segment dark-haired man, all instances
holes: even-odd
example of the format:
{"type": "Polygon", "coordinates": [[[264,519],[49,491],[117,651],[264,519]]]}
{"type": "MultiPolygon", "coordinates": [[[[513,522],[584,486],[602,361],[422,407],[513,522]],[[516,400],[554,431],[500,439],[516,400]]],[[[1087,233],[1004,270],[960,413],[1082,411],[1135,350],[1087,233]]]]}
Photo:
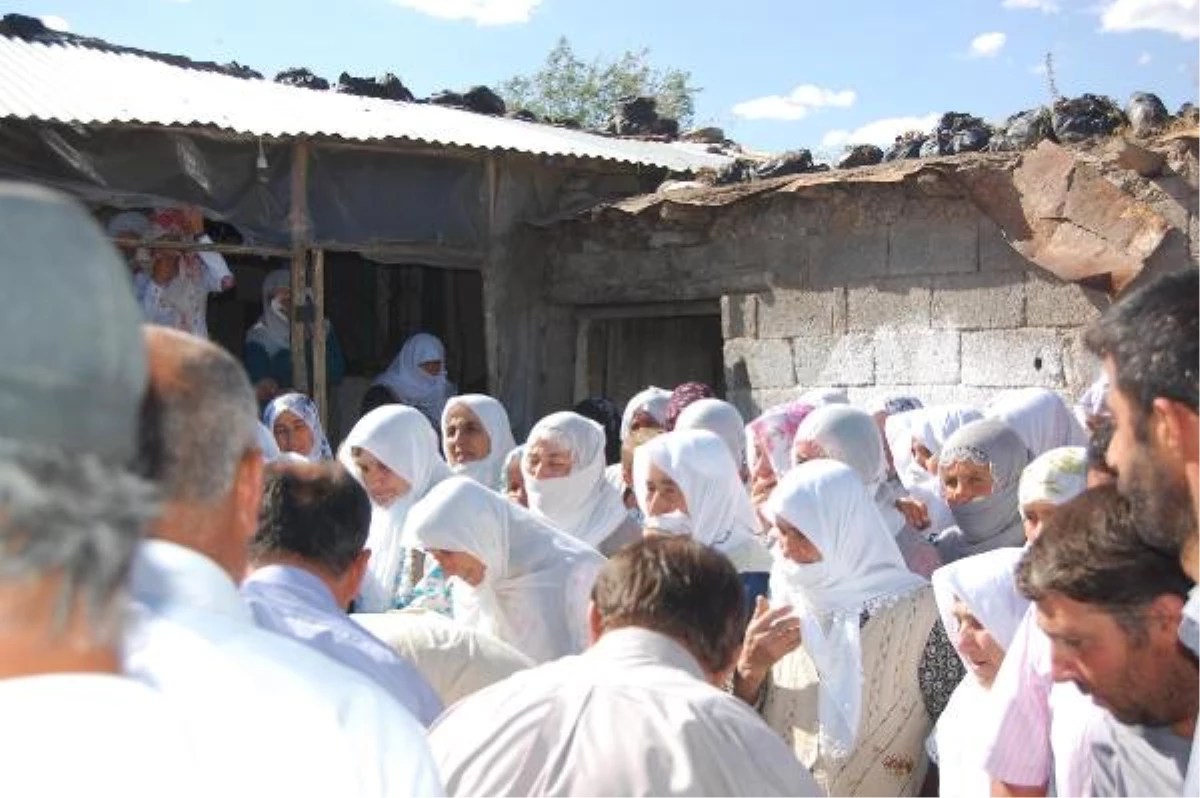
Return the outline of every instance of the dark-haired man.
{"type": "Polygon", "coordinates": [[[1036,603],[1037,623],[1050,639],[1054,681],[1072,683],[1110,714],[1093,736],[1092,794],[1099,796],[1180,794],[1196,721],[1199,685],[1196,660],[1180,644],[1176,635],[1190,583],[1175,557],[1147,546],[1138,539],[1136,510],[1110,486],[1091,489],[1062,507],[1046,523],[1041,536],[1030,546],[1017,571],[1017,586],[1025,597],[1036,603]]]}
{"type": "Polygon", "coordinates": [[[652,537],[623,548],[604,566],[593,590],[589,613],[593,646],[589,651],[519,673],[457,704],[432,728],[430,741],[450,795],[819,795],[811,775],[750,707],[717,688],[734,664],[741,637],[743,590],[736,570],[727,559],[687,538],[652,537]]]}

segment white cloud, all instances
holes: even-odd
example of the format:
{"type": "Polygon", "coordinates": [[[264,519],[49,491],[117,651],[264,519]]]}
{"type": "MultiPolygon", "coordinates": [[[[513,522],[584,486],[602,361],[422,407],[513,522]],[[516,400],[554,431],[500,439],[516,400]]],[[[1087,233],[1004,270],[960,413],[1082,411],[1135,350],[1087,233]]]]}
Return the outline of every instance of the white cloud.
{"type": "Polygon", "coordinates": [[[988,32],[975,37],[970,43],[970,56],[977,58],[985,58],[997,56],[1005,45],[1008,37],[1002,32],[988,32]]]}
{"type": "Polygon", "coordinates": [[[48,28],[55,31],[64,32],[70,32],[70,26],[67,20],[60,16],[54,15],[47,15],[40,17],[40,21],[48,28]]]}
{"type": "Polygon", "coordinates": [[[1149,30],[1173,34],[1184,39],[1200,39],[1200,0],[1113,0],[1103,8],[1101,16],[1101,29],[1105,32],[1128,32],[1138,30],[1149,30]]]}
{"type": "Polygon", "coordinates": [[[761,97],[736,104],[732,110],[735,115],[745,119],[758,120],[780,120],[793,121],[803,119],[815,110],[828,107],[847,108],[853,106],[857,98],[856,92],[852,90],[835,91],[808,84],[801,84],[786,95],[774,95],[761,97]]]}
{"type": "Polygon", "coordinates": [[[1148,52],[1142,52],[1139,57],[1137,63],[1141,66],[1149,65],[1152,61],[1152,55],[1148,52]]]}
{"type": "Polygon", "coordinates": [[[1037,10],[1047,14],[1053,14],[1058,13],[1061,9],[1056,0],[1003,0],[1002,6],[1007,9],[1014,10],[1037,10]]]}
{"type": "Polygon", "coordinates": [[[528,22],[533,12],[544,0],[391,0],[398,5],[440,19],[455,21],[470,20],[481,26],[503,25],[528,22]]]}
{"type": "Polygon", "coordinates": [[[875,144],[885,148],[893,143],[896,137],[911,130],[928,132],[935,126],[940,118],[939,113],[931,113],[924,116],[910,116],[885,118],[867,124],[853,131],[835,130],[828,132],[822,139],[822,147],[838,147],[846,145],[875,144]]]}

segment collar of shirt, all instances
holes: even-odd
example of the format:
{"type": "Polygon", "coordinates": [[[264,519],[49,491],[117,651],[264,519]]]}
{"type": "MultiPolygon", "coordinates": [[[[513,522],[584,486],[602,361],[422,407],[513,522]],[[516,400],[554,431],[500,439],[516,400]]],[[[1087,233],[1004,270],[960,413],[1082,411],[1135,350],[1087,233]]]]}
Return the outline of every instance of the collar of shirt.
{"type": "Polygon", "coordinates": [[[679,669],[700,680],[707,681],[707,676],[695,656],[682,645],[667,635],[641,627],[625,627],[605,632],[584,656],[599,658],[620,666],[657,665],[679,669]]]}
{"type": "Polygon", "coordinates": [[[308,606],[332,613],[345,614],[337,605],[336,600],[329,588],[319,577],[300,567],[276,564],[263,567],[255,571],[243,581],[243,588],[255,585],[269,585],[286,591],[308,606]]]}
{"type": "Polygon", "coordinates": [[[211,559],[193,550],[167,541],[147,540],[140,544],[133,568],[132,591],[135,601],[154,611],[161,611],[179,607],[210,612],[248,623],[253,623],[251,611],[241,598],[236,585],[227,573],[211,559]]]}
{"type": "Polygon", "coordinates": [[[1179,629],[1179,639],[1195,654],[1200,654],[1200,586],[1194,586],[1189,593],[1189,598],[1183,609],[1183,616],[1179,629]]]}

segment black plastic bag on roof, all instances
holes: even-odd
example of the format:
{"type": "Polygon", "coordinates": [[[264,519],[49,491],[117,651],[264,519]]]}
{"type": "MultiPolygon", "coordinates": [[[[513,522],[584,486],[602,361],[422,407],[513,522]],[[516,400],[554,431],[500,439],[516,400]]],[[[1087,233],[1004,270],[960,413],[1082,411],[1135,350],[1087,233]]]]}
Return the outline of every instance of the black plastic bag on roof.
{"type": "Polygon", "coordinates": [[[330,85],[328,81],[315,75],[306,68],[290,68],[276,74],[274,82],[285,85],[315,90],[324,91],[329,89],[330,85]]]}
{"type": "Polygon", "coordinates": [[[351,76],[344,71],[339,77],[337,92],[359,96],[381,99],[410,102],[414,100],[414,96],[394,74],[388,73],[379,78],[360,78],[351,76]]]}
{"type": "Polygon", "coordinates": [[[1052,111],[1052,124],[1054,133],[1058,140],[1067,143],[1076,143],[1091,138],[1111,135],[1126,123],[1125,115],[1109,97],[1085,94],[1077,98],[1057,100],[1052,111]]]}
{"type": "Polygon", "coordinates": [[[989,147],[994,151],[1016,151],[1032,148],[1044,139],[1055,140],[1050,111],[1043,107],[1027,110],[1010,116],[1005,124],[1003,132],[993,137],[989,147]]]}
{"type": "Polygon", "coordinates": [[[991,131],[985,124],[966,128],[953,133],[950,142],[950,151],[955,154],[967,152],[977,152],[986,149],[991,139],[991,131]]]}
{"type": "Polygon", "coordinates": [[[503,100],[487,86],[475,86],[462,95],[464,107],[476,113],[495,116],[504,116],[507,109],[503,100]]]}
{"type": "Polygon", "coordinates": [[[921,148],[929,138],[926,134],[913,131],[897,137],[894,143],[884,154],[883,158],[884,162],[906,159],[920,158],[921,148]]]}
{"type": "Polygon", "coordinates": [[[806,173],[814,171],[812,154],[807,148],[784,153],[760,164],[754,169],[754,176],[760,179],[766,179],[806,173]]]}
{"type": "Polygon", "coordinates": [[[1171,122],[1171,117],[1161,99],[1156,94],[1145,92],[1135,92],[1130,97],[1125,110],[1133,133],[1137,136],[1147,136],[1161,131],[1171,122]]]}
{"type": "Polygon", "coordinates": [[[1189,123],[1193,125],[1200,124],[1200,111],[1195,104],[1189,102],[1182,105],[1176,114],[1176,118],[1189,123]]]}
{"type": "Polygon", "coordinates": [[[838,160],[837,167],[841,169],[847,169],[878,164],[883,160],[884,156],[882,149],[874,145],[856,145],[849,148],[847,152],[838,160]]]}

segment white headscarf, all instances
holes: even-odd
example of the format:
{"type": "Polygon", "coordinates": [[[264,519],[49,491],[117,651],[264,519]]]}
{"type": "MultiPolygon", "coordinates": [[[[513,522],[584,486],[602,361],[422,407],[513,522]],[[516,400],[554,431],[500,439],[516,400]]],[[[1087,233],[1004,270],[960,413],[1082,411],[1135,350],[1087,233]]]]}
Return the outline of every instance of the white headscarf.
{"type": "Polygon", "coordinates": [[[859,475],[846,465],[832,460],[816,460],[794,467],[780,482],[763,509],[772,523],[781,517],[801,532],[821,552],[821,561],[803,566],[778,555],[771,576],[771,595],[796,607],[801,617],[803,645],[820,674],[819,698],[820,746],[834,758],[844,758],[853,752],[861,717],[863,676],[860,626],[863,613],[879,613],[928,583],[908,570],[891,533],[886,528],[859,475]]]}
{"type": "Polygon", "coordinates": [[[283,412],[289,412],[300,418],[310,430],[313,441],[310,451],[298,453],[307,461],[316,462],[332,459],[333,455],[330,446],[321,426],[318,408],[310,398],[303,394],[294,392],[281,395],[270,402],[264,412],[264,424],[273,432],[275,423],[283,412]]]}
{"type": "Polygon", "coordinates": [[[701,544],[725,553],[734,551],[755,539],[758,527],[757,518],[744,486],[722,440],[713,433],[702,430],[680,430],[678,426],[674,432],[658,436],[639,447],[633,455],[634,490],[640,507],[647,520],[647,526],[660,527],[649,513],[646,485],[652,463],[678,485],[687,505],[687,533],[701,544]]]}
{"type": "Polygon", "coordinates": [[[844,405],[849,404],[849,400],[844,389],[840,388],[827,387],[823,388],[813,388],[803,393],[798,397],[797,401],[815,408],[836,404],[844,405]]]}
{"type": "Polygon", "coordinates": [[[1088,446],[1088,435],[1060,395],[1054,391],[1042,388],[1025,388],[1002,392],[994,397],[986,406],[984,415],[1004,422],[1015,430],[1031,453],[1035,457],[1052,449],[1067,446],[1088,446]]]}
{"type": "Polygon", "coordinates": [[[403,571],[407,553],[401,535],[404,522],[410,508],[434,486],[449,476],[449,470],[438,454],[436,435],[423,415],[414,409],[401,405],[387,405],[371,411],[356,424],[339,449],[338,459],[359,482],[363,483],[362,475],[352,456],[352,448],[363,448],[410,485],[410,491],[385,508],[373,503],[372,521],[366,546],[372,551],[357,608],[361,612],[382,612],[395,608],[404,599],[403,571]]]}
{"type": "Polygon", "coordinates": [[[272,431],[265,426],[262,422],[257,422],[256,436],[258,445],[262,452],[265,464],[274,462],[280,458],[280,452],[272,431]]]}
{"type": "Polygon", "coordinates": [[[445,347],[438,337],[425,333],[418,333],[409,338],[386,370],[376,378],[373,384],[388,387],[399,401],[417,408],[436,425],[440,419],[451,388],[445,373],[445,347]],[[443,362],[442,372],[437,376],[432,376],[420,367],[420,363],[443,362]]]}
{"type": "Polygon", "coordinates": [[[1074,498],[1087,489],[1087,449],[1073,446],[1053,449],[1037,457],[1024,470],[1020,478],[1018,495],[1019,505],[1023,518],[1025,505],[1037,502],[1049,502],[1055,505],[1060,505],[1074,498]]]}
{"type": "Polygon", "coordinates": [[[605,560],[598,552],[554,528],[490,490],[464,477],[452,477],[437,486],[411,510],[405,529],[405,539],[425,549],[468,553],[486,566],[482,583],[474,588],[459,579],[451,579],[455,620],[493,635],[540,663],[580,652],[587,646],[587,606],[592,586],[605,560]]]}
{"type": "Polygon", "coordinates": [[[645,412],[654,418],[660,426],[665,425],[667,410],[672,393],[662,388],[651,386],[635,395],[627,404],[624,410],[621,423],[620,436],[621,441],[625,441],[631,433],[635,415],[639,412],[645,412]]]}
{"type": "Polygon", "coordinates": [[[503,485],[504,480],[501,476],[501,467],[508,455],[516,446],[507,413],[503,405],[493,397],[477,394],[468,394],[451,398],[447,401],[441,419],[443,457],[449,462],[450,456],[446,430],[449,413],[455,406],[462,405],[471,411],[478,419],[488,435],[490,448],[488,454],[479,460],[450,467],[453,474],[465,476],[494,490],[503,485]]]}
{"type": "MultiPolygon", "coordinates": [[[[959,429],[970,422],[978,420],[984,417],[982,412],[970,405],[938,405],[913,411],[910,418],[909,431],[912,438],[918,440],[935,456],[939,454],[948,439],[959,429]]],[[[908,443],[911,451],[911,439],[908,443]]]]}
{"type": "Polygon", "coordinates": [[[702,399],[693,403],[683,410],[676,422],[675,430],[706,430],[715,434],[723,441],[733,457],[739,473],[746,461],[746,447],[745,421],[739,411],[730,403],[717,399],[702,399]]]}
{"type": "Polygon", "coordinates": [[[1024,531],[1019,512],[1018,492],[1020,477],[1029,462],[1029,455],[1024,443],[1014,430],[999,420],[984,419],[967,424],[952,435],[943,448],[939,462],[939,469],[957,462],[967,461],[989,468],[993,482],[992,493],[951,508],[957,525],[942,532],[934,543],[947,563],[969,556],[998,548],[1024,545],[1024,531]]]}
{"type": "Polygon", "coordinates": [[[278,351],[290,349],[291,326],[285,305],[273,298],[274,293],[281,289],[290,287],[290,272],[286,269],[279,269],[269,273],[264,280],[262,288],[262,314],[259,319],[250,329],[247,334],[247,342],[257,343],[263,347],[269,356],[274,356],[278,351]]]}
{"type": "Polygon", "coordinates": [[[526,455],[539,440],[547,440],[570,451],[572,460],[571,472],[567,476],[540,480],[533,477],[524,458],[521,465],[530,509],[557,528],[593,547],[599,547],[624,521],[628,515],[621,495],[605,478],[605,432],[598,423],[572,412],[558,412],[543,418],[531,430],[526,443],[526,455]]]}

